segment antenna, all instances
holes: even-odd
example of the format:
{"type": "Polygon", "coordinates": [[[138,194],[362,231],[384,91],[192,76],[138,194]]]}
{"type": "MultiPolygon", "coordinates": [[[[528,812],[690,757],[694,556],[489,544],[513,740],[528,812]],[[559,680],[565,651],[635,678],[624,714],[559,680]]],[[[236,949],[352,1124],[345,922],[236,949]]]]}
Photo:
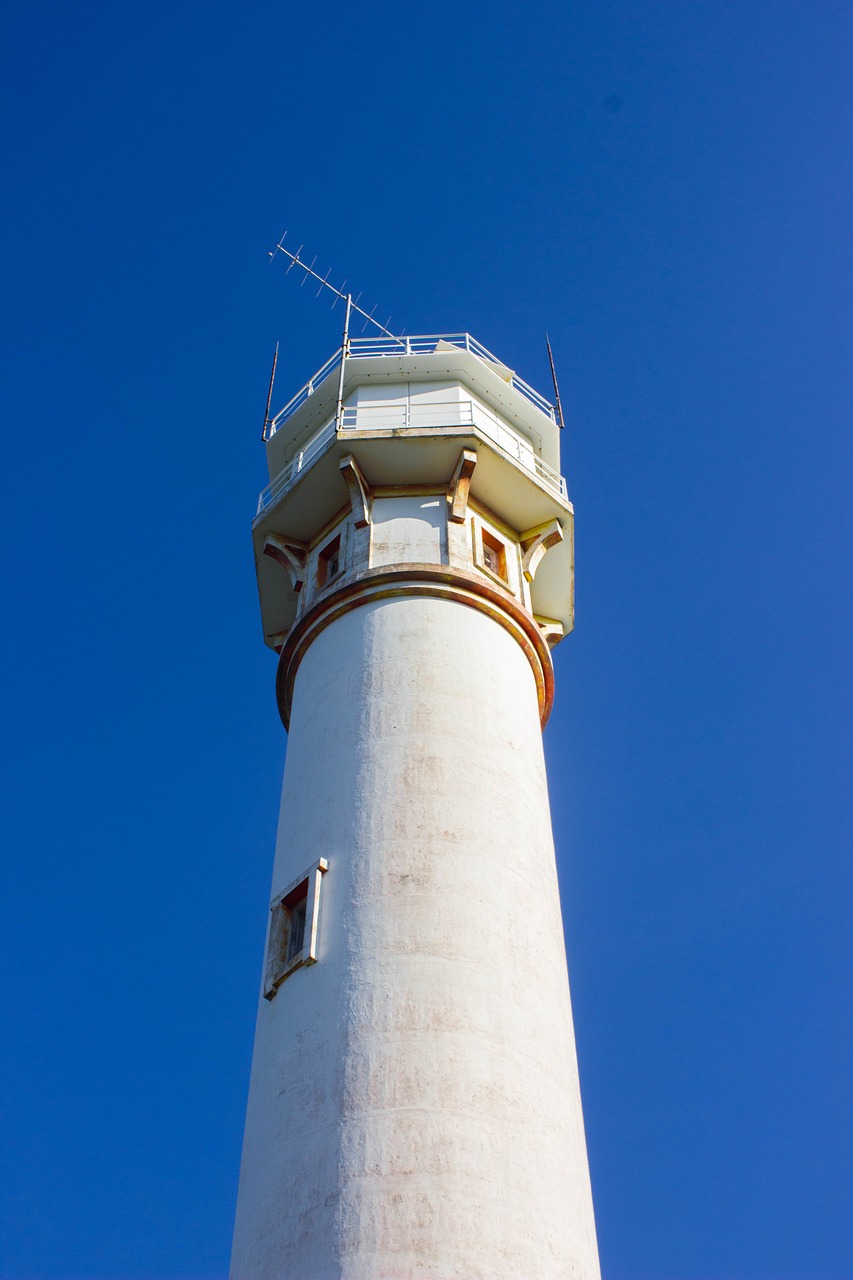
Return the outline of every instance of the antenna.
{"type": "Polygon", "coordinates": [[[564,420],[561,401],[551,345],[547,332],[546,334],[546,343],[554,388],[555,394],[555,405],[558,425],[561,430],[564,428],[564,420]]]}
{"type": "MultiPolygon", "coordinates": [[[[313,269],[317,259],[316,254],[309,265],[300,256],[303,246],[302,244],[294,254],[284,246],[286,231],[274,250],[268,254],[271,263],[280,251],[290,260],[285,275],[295,266],[306,272],[300,285],[304,286],[309,276],[319,283],[318,298],[325,288],[335,295],[334,307],[338,300],[346,301],[350,294],[343,292],[344,284],[340,290],[329,282],[330,269],[324,277],[313,269]]],[[[362,328],[362,333],[368,322],[372,324],[385,336],[389,338],[397,337],[387,327],[390,317],[384,326],[373,317],[376,307],[369,313],[360,308],[357,299],[351,302],[351,310],[362,316],[365,322],[362,328]]]]}
{"type": "Polygon", "coordinates": [[[279,349],[279,344],[277,341],[272,364],[270,380],[262,433],[262,440],[266,442],[268,429],[270,422],[270,413],[279,349]]]}

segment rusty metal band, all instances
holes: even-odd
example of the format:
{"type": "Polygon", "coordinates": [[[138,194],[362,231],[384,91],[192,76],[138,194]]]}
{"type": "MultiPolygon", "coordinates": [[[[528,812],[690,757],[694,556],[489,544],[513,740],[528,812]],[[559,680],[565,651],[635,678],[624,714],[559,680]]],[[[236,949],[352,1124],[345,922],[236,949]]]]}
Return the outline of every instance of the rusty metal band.
{"type": "Polygon", "coordinates": [[[339,587],[323,594],[291,630],[281,650],[276,679],[277,704],[284,726],[288,728],[296,675],[301,659],[317,635],[343,614],[377,600],[413,596],[448,599],[475,609],[493,619],[513,636],[528,658],[535,681],[541,726],[547,723],[554,699],[554,673],[550,651],[536,622],[509,594],[490,584],[479,575],[448,567],[423,564],[385,566],[363,572],[339,587]]]}

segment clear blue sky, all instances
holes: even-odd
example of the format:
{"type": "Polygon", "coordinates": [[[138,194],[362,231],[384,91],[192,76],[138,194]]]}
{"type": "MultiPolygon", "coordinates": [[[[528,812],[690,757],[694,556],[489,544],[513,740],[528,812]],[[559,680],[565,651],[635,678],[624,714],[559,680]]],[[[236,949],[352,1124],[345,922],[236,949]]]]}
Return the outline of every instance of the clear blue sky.
{"type": "Polygon", "coordinates": [[[262,646],[248,530],[265,466],[258,438],[273,342],[281,340],[280,390],[293,391],[335,348],[341,319],[265,257],[284,228],[410,333],[469,330],[543,392],[549,388],[543,331],[553,338],[567,414],[565,468],[577,513],[577,632],[557,651],[558,699],[546,739],[604,1280],[851,1280],[851,1076],[850,682],[850,424],[851,4],[826,0],[587,0],[402,5],[29,3],[7,9],[0,91],[6,101],[3,232],[3,707],[9,735],[1,769],[5,852],[2,1280],[222,1280],[227,1265],[285,738],[273,703],[274,657],[262,646]]]}

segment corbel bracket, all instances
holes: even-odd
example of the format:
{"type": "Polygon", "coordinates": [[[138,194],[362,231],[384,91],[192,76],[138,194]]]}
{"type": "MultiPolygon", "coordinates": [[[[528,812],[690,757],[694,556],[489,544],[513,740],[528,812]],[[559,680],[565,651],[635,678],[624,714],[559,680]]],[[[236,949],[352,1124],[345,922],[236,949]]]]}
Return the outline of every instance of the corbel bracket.
{"type": "Polygon", "coordinates": [[[273,533],[268,533],[263,548],[263,553],[282,565],[289,574],[294,591],[298,593],[301,589],[305,578],[305,569],[307,553],[307,547],[304,542],[273,533]]]}
{"type": "Polygon", "coordinates": [[[477,454],[475,450],[465,449],[461,452],[449,484],[447,496],[449,507],[449,519],[456,523],[465,523],[470,483],[477,460],[477,454]]]}
{"type": "Polygon", "coordinates": [[[537,623],[549,648],[553,648],[565,635],[565,629],[562,623],[556,620],[534,615],[537,623]]]}
{"type": "Polygon", "coordinates": [[[525,579],[529,582],[533,581],[540,562],[548,550],[562,541],[564,537],[563,530],[557,518],[549,522],[532,528],[521,534],[520,540],[523,554],[522,559],[522,569],[525,579]]]}
{"type": "Polygon", "coordinates": [[[340,460],[340,469],[348,490],[351,505],[354,516],[354,528],[365,528],[371,523],[371,518],[373,494],[372,490],[353,456],[349,454],[340,460]]]}

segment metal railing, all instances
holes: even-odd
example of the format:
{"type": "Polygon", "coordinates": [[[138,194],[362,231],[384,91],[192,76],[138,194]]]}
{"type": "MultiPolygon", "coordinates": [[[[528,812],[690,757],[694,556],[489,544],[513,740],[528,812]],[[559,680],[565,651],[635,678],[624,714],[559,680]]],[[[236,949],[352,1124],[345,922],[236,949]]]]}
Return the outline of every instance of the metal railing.
{"type": "Polygon", "coordinates": [[[290,463],[285,466],[259,496],[256,518],[265,510],[276,503],[279,498],[293,486],[300,477],[301,473],[312,465],[334,440],[336,435],[336,421],[334,415],[309,441],[304,450],[297,453],[290,463]]]}
{"type": "Polygon", "coordinates": [[[411,402],[408,398],[402,403],[351,404],[342,406],[342,430],[396,430],[410,428],[427,428],[474,424],[473,402],[469,400],[411,402]]]}
{"type": "Polygon", "coordinates": [[[311,397],[319,386],[341,365],[341,353],[339,349],[291,399],[278,414],[269,421],[265,434],[265,439],[270,439],[283,424],[288,419],[311,397]]]}
{"type": "MultiPolygon", "coordinates": [[[[567,498],[566,481],[538,455],[529,441],[520,436],[489,410],[474,400],[465,399],[449,402],[412,402],[408,400],[401,404],[349,405],[343,407],[341,427],[346,432],[413,429],[417,430],[468,427],[492,443],[507,457],[528,471],[547,487],[563,498],[567,498]]],[[[301,475],[331,444],[336,437],[336,419],[333,415],[259,496],[256,518],[272,505],[297,482],[301,475]]]]}
{"type": "MultiPolygon", "coordinates": [[[[555,410],[549,402],[522,379],[507,369],[501,361],[468,333],[463,334],[365,338],[349,339],[347,346],[347,358],[378,358],[396,355],[417,355],[438,353],[452,349],[463,350],[474,355],[486,365],[493,366],[506,381],[535,407],[552,421],[556,422],[555,410]]],[[[269,422],[266,438],[271,438],[332,373],[340,367],[342,353],[339,349],[269,422]]]]}

